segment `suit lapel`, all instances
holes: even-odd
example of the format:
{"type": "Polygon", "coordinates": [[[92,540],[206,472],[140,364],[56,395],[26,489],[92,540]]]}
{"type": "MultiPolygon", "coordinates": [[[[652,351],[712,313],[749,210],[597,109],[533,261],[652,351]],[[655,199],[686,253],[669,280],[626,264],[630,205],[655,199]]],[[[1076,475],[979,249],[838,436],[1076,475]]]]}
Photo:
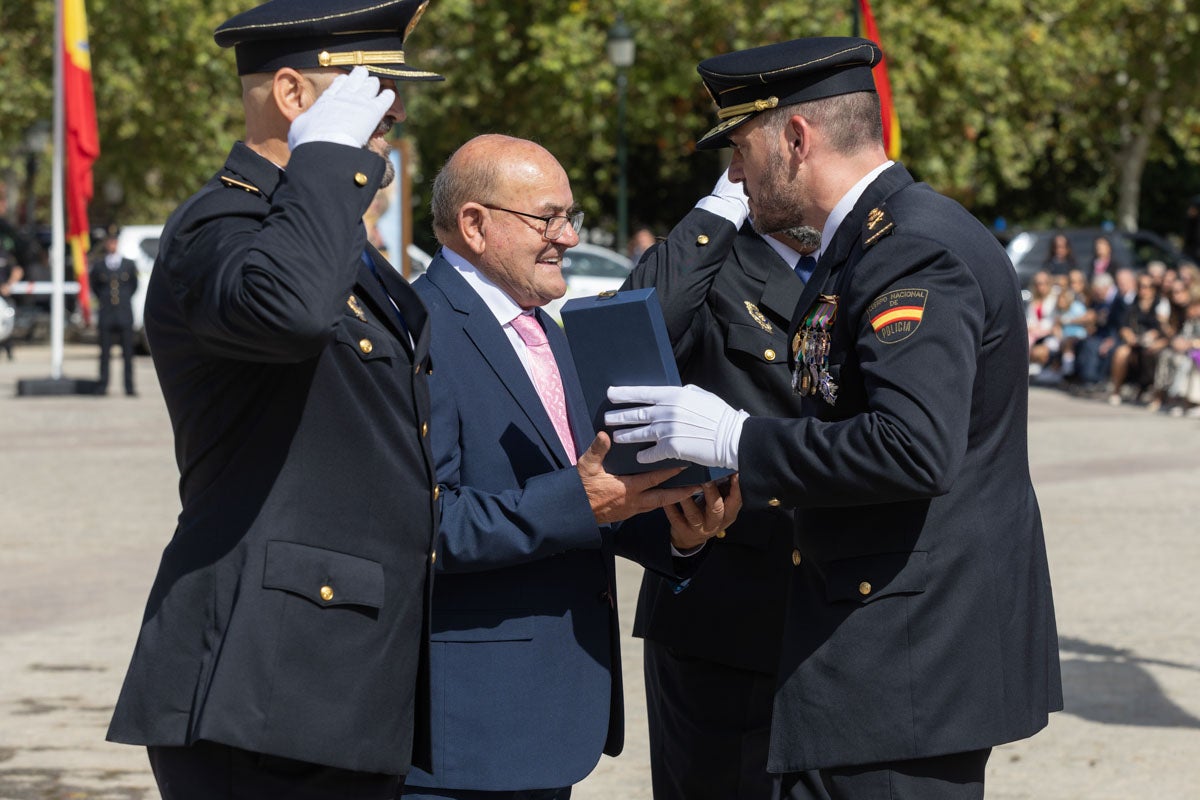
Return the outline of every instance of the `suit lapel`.
{"type": "Polygon", "coordinates": [[[537,316],[545,329],[560,373],[571,431],[575,441],[576,457],[589,446],[595,435],[592,424],[568,342],[565,335],[555,322],[542,310],[538,309],[537,316]]]}
{"type": "MultiPolygon", "coordinates": [[[[448,262],[439,257],[434,259],[426,274],[426,278],[439,288],[459,312],[465,315],[462,325],[464,332],[478,350],[491,370],[523,411],[542,439],[545,446],[560,466],[570,465],[565,452],[554,427],[530,378],[496,317],[475,292],[448,262]]],[[[573,405],[568,395],[568,409],[573,405]]]]}
{"type": "Polygon", "coordinates": [[[757,300],[760,308],[768,309],[779,318],[790,321],[804,288],[804,283],[765,239],[756,234],[741,234],[734,243],[734,253],[747,275],[763,284],[762,296],[757,300]]]}

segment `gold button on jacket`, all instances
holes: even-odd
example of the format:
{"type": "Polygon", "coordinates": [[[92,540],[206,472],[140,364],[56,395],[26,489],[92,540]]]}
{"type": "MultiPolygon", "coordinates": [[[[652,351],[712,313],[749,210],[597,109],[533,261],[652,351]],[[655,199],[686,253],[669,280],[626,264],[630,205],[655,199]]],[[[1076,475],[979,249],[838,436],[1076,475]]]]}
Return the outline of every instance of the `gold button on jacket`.
{"type": "Polygon", "coordinates": [[[334,591],[330,586],[325,585],[320,588],[319,592],[321,599],[327,602],[332,600],[334,596],[334,591]]]}
{"type": "Polygon", "coordinates": [[[367,175],[361,172],[357,172],[354,176],[354,180],[355,184],[361,187],[366,185],[368,181],[367,175]]]}
{"type": "Polygon", "coordinates": [[[725,538],[727,534],[725,530],[721,530],[716,533],[715,536],[718,539],[723,539],[725,538]]]}
{"type": "Polygon", "coordinates": [[[781,501],[777,498],[772,498],[767,501],[768,506],[773,507],[778,507],[781,505],[781,501]]]}
{"type": "Polygon", "coordinates": [[[370,339],[364,338],[359,341],[359,346],[361,350],[364,354],[370,354],[373,350],[373,345],[370,339]]]}
{"type": "Polygon", "coordinates": [[[869,582],[863,581],[858,585],[858,590],[861,595],[866,596],[870,594],[872,590],[872,586],[869,582]]]}
{"type": "Polygon", "coordinates": [[[774,361],[776,358],[776,351],[769,348],[764,351],[763,355],[765,360],[770,361],[774,361]]]}
{"type": "Polygon", "coordinates": [[[800,552],[798,549],[794,549],[792,553],[792,562],[794,566],[799,566],[802,562],[802,557],[800,552]]]}
{"type": "Polygon", "coordinates": [[[428,434],[429,426],[427,422],[423,422],[421,428],[421,433],[422,437],[426,437],[428,434]]]}
{"type": "Polygon", "coordinates": [[[710,240],[708,236],[703,234],[699,234],[696,241],[698,245],[703,246],[708,244],[710,240]]]}
{"type": "Polygon", "coordinates": [[[433,499],[436,501],[440,496],[440,485],[434,487],[433,494],[433,499]]]}

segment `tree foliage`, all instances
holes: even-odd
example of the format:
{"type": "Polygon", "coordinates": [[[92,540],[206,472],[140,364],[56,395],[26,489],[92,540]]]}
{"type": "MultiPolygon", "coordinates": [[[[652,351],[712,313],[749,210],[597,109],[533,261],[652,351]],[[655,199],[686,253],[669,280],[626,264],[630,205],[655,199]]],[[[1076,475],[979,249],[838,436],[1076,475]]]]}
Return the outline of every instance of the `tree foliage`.
{"type": "MultiPolygon", "coordinates": [[[[981,217],[1044,224],[1112,220],[1171,230],[1185,198],[1200,191],[1200,12],[1190,0],[876,0],[873,6],[886,49],[903,136],[903,160],[918,177],[962,201],[981,217]]],[[[638,57],[628,73],[627,113],[631,219],[665,230],[710,188],[722,166],[722,153],[695,152],[693,141],[714,123],[713,107],[694,70],[698,61],[713,54],[807,35],[850,34],[852,3],[790,4],[766,0],[511,0],[434,0],[407,44],[409,62],[444,73],[447,82],[403,85],[412,121],[401,130],[415,144],[414,193],[418,239],[427,228],[428,181],[454,148],[478,132],[495,131],[536,139],[560,157],[592,227],[612,231],[616,204],[617,80],[605,50],[606,33],[620,11],[634,31],[638,57]]],[[[219,166],[230,142],[241,135],[239,91],[231,52],[215,47],[211,33],[222,20],[248,5],[247,0],[147,0],[133,5],[116,0],[88,0],[90,36],[102,147],[92,213],[95,222],[160,220],[219,166]]],[[[23,175],[21,142],[31,123],[50,119],[53,4],[35,0],[3,0],[0,14],[0,171],[19,181],[23,175]]],[[[38,188],[45,210],[49,170],[42,170],[38,188]]]]}

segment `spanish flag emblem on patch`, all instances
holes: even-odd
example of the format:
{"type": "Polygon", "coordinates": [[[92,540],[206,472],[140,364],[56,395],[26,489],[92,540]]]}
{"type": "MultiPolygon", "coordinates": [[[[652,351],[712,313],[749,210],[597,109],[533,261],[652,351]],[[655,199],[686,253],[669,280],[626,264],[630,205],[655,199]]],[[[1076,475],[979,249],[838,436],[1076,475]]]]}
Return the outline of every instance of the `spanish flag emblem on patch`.
{"type": "Polygon", "coordinates": [[[915,332],[923,320],[928,291],[923,289],[898,289],[889,292],[875,299],[868,307],[867,316],[878,340],[885,344],[894,344],[907,338],[915,332]]]}

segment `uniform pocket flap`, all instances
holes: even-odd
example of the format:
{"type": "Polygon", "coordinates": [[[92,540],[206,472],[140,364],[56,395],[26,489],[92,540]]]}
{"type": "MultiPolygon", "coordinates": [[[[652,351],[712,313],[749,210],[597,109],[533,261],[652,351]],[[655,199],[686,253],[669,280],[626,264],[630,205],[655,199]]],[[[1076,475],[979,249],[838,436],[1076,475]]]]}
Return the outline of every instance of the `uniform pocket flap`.
{"type": "Polygon", "coordinates": [[[382,564],[369,559],[292,542],[275,540],[267,543],[266,562],[263,583],[264,588],[281,590],[296,594],[322,606],[357,605],[381,609],[384,601],[384,572],[382,564]]]}
{"type": "Polygon", "coordinates": [[[904,553],[887,553],[830,561],[825,570],[827,599],[831,602],[854,600],[864,604],[882,597],[901,594],[916,594],[924,591],[927,583],[927,553],[922,550],[904,553]]]}
{"type": "Polygon", "coordinates": [[[516,609],[505,612],[478,611],[437,612],[430,638],[434,641],[459,642],[525,641],[533,638],[533,619],[529,610],[516,609]]]}
{"type": "MultiPolygon", "coordinates": [[[[764,363],[787,364],[786,343],[762,328],[736,324],[731,324],[726,335],[726,349],[744,353],[764,363]]],[[[773,326],[774,331],[780,330],[773,326]]]]}
{"type": "Polygon", "coordinates": [[[336,337],[339,342],[349,347],[365,361],[394,357],[396,354],[394,341],[390,333],[348,317],[342,319],[336,329],[336,337]]]}

